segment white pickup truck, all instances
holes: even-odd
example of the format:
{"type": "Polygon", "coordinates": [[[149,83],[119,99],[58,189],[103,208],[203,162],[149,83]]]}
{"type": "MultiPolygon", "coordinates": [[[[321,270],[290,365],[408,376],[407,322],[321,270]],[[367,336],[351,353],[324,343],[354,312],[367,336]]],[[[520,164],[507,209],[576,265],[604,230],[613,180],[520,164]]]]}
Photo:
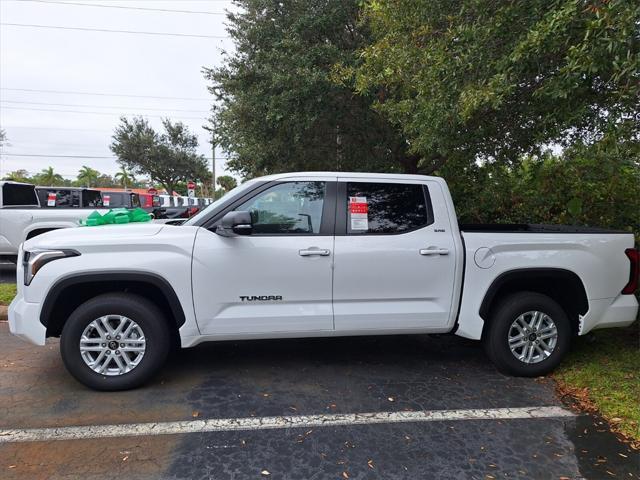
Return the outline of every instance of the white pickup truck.
{"type": "Polygon", "coordinates": [[[451,333],[484,342],[488,355],[502,372],[533,377],[551,371],[568,351],[572,338],[598,328],[627,326],[635,320],[639,306],[633,293],[638,283],[639,257],[632,234],[597,229],[525,225],[459,227],[447,184],[440,178],[413,175],[342,173],[289,173],[247,181],[180,226],[149,224],[77,228],[50,232],[25,242],[20,251],[17,294],[8,311],[11,332],[41,346],[47,337],[61,337],[60,348],[65,366],[76,379],[92,388],[104,390],[130,389],[143,383],[160,368],[173,342],[187,348],[205,341],[328,336],[451,333]]]}
{"type": "MultiPolygon", "coordinates": [[[[35,186],[31,184],[7,181],[0,181],[0,259],[13,260],[17,258],[19,246],[24,241],[51,230],[78,226],[80,220],[85,219],[96,208],[59,208],[42,208],[46,205],[41,206],[35,186]]],[[[57,203],[54,196],[49,206],[53,206],[57,203]]],[[[83,189],[76,189],[69,189],[79,192],[83,189]]],[[[48,201],[45,194],[44,201],[48,201]]]]}

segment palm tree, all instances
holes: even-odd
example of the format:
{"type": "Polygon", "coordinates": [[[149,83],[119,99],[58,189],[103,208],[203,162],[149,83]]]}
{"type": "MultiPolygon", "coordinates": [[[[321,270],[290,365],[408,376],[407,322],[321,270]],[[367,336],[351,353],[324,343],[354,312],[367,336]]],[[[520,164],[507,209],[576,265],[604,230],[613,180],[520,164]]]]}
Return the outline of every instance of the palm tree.
{"type": "Polygon", "coordinates": [[[114,178],[119,182],[122,187],[126,189],[127,187],[135,182],[135,177],[131,174],[123,167],[121,167],[121,170],[115,174],[114,178]]]}
{"type": "Polygon", "coordinates": [[[31,181],[27,171],[23,169],[20,169],[7,173],[3,179],[4,180],[20,182],[28,183],[31,181]]]}
{"type": "Polygon", "coordinates": [[[40,174],[37,175],[37,183],[47,186],[51,186],[62,185],[64,182],[64,178],[59,174],[54,172],[54,168],[50,166],[47,168],[42,170],[40,174]]]}
{"type": "Polygon", "coordinates": [[[100,172],[87,166],[83,166],[80,170],[78,174],[77,179],[78,183],[82,184],[88,187],[94,186],[97,182],[100,175],[100,172]]]}

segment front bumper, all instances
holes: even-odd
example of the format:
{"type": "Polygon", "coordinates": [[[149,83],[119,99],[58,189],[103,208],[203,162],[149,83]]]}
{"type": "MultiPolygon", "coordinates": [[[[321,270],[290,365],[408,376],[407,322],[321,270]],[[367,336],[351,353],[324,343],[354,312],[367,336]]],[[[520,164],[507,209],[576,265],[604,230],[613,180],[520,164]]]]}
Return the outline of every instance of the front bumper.
{"type": "Polygon", "coordinates": [[[8,316],[10,332],[15,335],[25,340],[38,345],[45,345],[46,333],[46,327],[39,322],[40,304],[26,302],[22,296],[18,295],[11,303],[8,310],[8,316]]]}

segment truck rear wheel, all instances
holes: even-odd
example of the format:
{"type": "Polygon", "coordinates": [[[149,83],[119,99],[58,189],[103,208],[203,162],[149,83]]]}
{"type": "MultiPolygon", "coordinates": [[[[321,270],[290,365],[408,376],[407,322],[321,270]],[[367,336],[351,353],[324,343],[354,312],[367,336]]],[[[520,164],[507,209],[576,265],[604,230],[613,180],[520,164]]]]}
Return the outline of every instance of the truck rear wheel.
{"type": "Polygon", "coordinates": [[[60,350],[63,361],[68,371],[81,383],[93,389],[108,391],[124,390],[139,387],[158,371],[165,361],[170,348],[170,334],[165,317],[157,307],[146,299],[136,295],[120,293],[112,293],[98,296],[89,300],[78,307],[67,320],[61,334],[60,350]]]}
{"type": "Polygon", "coordinates": [[[533,292],[522,292],[507,296],[493,311],[483,341],[486,353],[499,370],[505,373],[518,376],[533,377],[547,374],[556,368],[570,347],[572,331],[568,317],[560,305],[548,296],[533,292]]]}

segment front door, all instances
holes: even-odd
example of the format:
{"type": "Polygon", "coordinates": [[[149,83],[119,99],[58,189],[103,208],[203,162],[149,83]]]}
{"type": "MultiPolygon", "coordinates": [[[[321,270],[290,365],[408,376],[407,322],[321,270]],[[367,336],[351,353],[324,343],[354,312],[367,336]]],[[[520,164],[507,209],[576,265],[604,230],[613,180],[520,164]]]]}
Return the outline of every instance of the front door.
{"type": "Polygon", "coordinates": [[[388,180],[383,182],[354,178],[340,178],[336,218],[334,286],[334,318],[336,332],[388,333],[408,331],[423,332],[447,331],[450,327],[456,259],[456,248],[448,215],[434,216],[434,212],[448,212],[443,195],[437,182],[388,180]]]}
{"type": "Polygon", "coordinates": [[[335,177],[310,181],[279,181],[232,208],[252,213],[253,234],[228,237],[220,236],[210,229],[201,228],[196,236],[193,259],[193,289],[195,313],[202,334],[223,336],[248,335],[266,336],[274,334],[333,330],[332,290],[334,201],[335,177]]]}

